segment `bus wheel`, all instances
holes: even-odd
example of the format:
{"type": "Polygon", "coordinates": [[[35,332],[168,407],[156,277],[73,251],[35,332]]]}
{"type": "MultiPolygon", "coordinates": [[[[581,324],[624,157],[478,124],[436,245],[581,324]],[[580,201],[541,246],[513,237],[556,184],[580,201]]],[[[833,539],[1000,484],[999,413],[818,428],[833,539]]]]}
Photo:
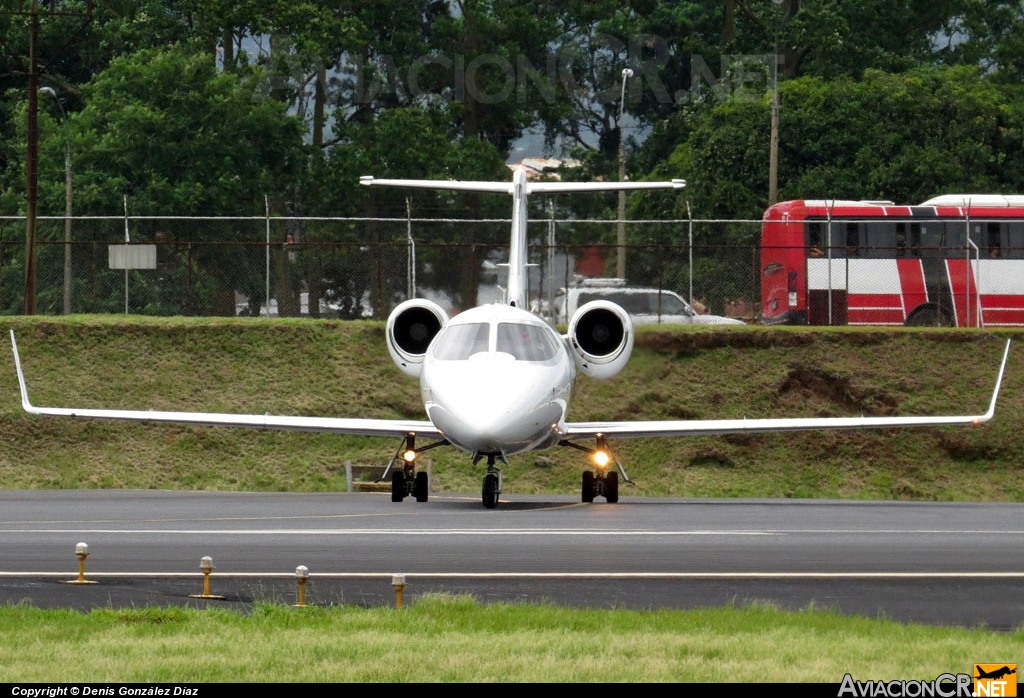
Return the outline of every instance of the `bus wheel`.
{"type": "Polygon", "coordinates": [[[905,326],[912,327],[952,327],[953,323],[949,314],[942,308],[934,304],[926,304],[917,307],[908,317],[905,322],[905,326]]]}

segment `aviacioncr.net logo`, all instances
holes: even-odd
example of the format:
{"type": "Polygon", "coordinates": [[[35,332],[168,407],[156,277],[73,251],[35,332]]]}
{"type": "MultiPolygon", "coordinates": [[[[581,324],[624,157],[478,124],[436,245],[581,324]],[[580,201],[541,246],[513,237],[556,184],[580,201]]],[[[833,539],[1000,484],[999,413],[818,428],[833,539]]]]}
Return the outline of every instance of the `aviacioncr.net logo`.
{"type": "Polygon", "coordinates": [[[837,697],[850,696],[854,698],[972,698],[972,676],[968,674],[959,674],[943,673],[932,681],[908,680],[880,680],[856,681],[849,673],[844,676],[837,697]]]}

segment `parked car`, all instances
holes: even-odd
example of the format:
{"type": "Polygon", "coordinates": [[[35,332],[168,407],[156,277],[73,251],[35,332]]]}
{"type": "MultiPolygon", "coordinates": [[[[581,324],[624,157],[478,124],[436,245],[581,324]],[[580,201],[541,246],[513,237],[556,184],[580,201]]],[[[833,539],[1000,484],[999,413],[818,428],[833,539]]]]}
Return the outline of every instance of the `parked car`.
{"type": "Polygon", "coordinates": [[[741,320],[699,312],[694,307],[675,292],[661,289],[628,287],[621,282],[611,279],[588,279],[576,287],[558,290],[555,300],[555,306],[558,310],[557,322],[567,323],[579,307],[592,300],[606,300],[616,303],[628,313],[635,325],[662,323],[699,325],[724,324],[735,325],[744,324],[741,320]]]}

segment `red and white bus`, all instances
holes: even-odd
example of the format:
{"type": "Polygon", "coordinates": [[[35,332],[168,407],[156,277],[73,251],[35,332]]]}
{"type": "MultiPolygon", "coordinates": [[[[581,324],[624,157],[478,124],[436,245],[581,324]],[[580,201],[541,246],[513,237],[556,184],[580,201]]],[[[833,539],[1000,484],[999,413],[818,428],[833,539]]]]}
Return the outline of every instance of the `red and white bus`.
{"type": "Polygon", "coordinates": [[[761,321],[766,324],[952,326],[964,327],[1024,327],[1024,195],[981,195],[942,195],[915,206],[870,201],[804,200],[782,202],[769,208],[763,216],[761,243],[761,321]]]}

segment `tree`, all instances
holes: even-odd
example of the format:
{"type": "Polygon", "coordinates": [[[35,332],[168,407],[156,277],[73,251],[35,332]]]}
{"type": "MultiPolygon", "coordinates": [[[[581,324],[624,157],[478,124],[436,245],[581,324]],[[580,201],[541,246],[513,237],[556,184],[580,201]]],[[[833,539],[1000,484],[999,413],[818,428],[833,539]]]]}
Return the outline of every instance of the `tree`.
{"type": "MultiPolygon", "coordinates": [[[[357,185],[359,175],[394,178],[493,180],[509,177],[501,152],[483,139],[463,138],[442,106],[433,109],[416,107],[386,110],[370,124],[347,123],[342,142],[331,149],[320,178],[323,199],[350,213],[360,212],[369,217],[387,216],[405,217],[408,205],[415,217],[447,219],[508,216],[505,197],[444,193],[428,190],[416,191],[369,189],[357,185]]],[[[475,305],[480,266],[488,250],[507,243],[504,226],[473,224],[417,224],[414,234],[421,246],[418,251],[422,284],[447,292],[466,308],[475,305]],[[471,243],[475,246],[462,245],[457,263],[452,263],[449,244],[456,242],[471,243]]],[[[343,264],[324,273],[336,295],[371,290],[376,314],[382,315],[395,295],[406,291],[402,276],[392,275],[394,283],[386,288],[371,284],[368,278],[361,282],[353,282],[353,265],[343,264]]],[[[344,241],[336,236],[333,240],[360,243],[405,243],[406,228],[386,230],[378,223],[352,230],[344,241]],[[365,239],[365,230],[372,230],[372,239],[365,239]]]]}
{"type": "MultiPolygon", "coordinates": [[[[1021,90],[982,76],[977,68],[961,66],[947,68],[927,67],[896,74],[867,70],[862,80],[807,77],[784,82],[781,87],[784,104],[780,189],[783,198],[892,199],[906,204],[953,191],[1018,192],[1024,189],[1024,115],[1021,90]]],[[[767,99],[734,99],[695,118],[686,139],[658,166],[657,173],[688,168],[689,195],[700,217],[759,218],[766,204],[769,108],[767,99]]],[[[673,212],[648,208],[643,214],[651,216],[673,212]]]]}
{"type": "MultiPolygon", "coordinates": [[[[110,67],[83,88],[86,106],[70,120],[76,163],[75,199],[77,212],[84,214],[117,214],[123,212],[123,197],[127,195],[131,213],[138,215],[252,215],[264,212],[264,196],[291,189],[305,162],[301,124],[285,111],[285,105],[263,97],[254,90],[262,75],[257,70],[228,73],[217,70],[211,57],[183,46],[147,50],[113,60],[110,67]]],[[[217,281],[222,312],[234,312],[233,293],[249,275],[245,273],[246,262],[239,263],[236,250],[226,254],[213,247],[198,263],[202,271],[217,281]]],[[[216,234],[222,241],[235,240],[245,233],[226,224],[216,234]]],[[[180,231],[171,238],[190,240],[192,234],[180,231]]],[[[45,196],[53,199],[57,192],[50,189],[45,196]]]]}

